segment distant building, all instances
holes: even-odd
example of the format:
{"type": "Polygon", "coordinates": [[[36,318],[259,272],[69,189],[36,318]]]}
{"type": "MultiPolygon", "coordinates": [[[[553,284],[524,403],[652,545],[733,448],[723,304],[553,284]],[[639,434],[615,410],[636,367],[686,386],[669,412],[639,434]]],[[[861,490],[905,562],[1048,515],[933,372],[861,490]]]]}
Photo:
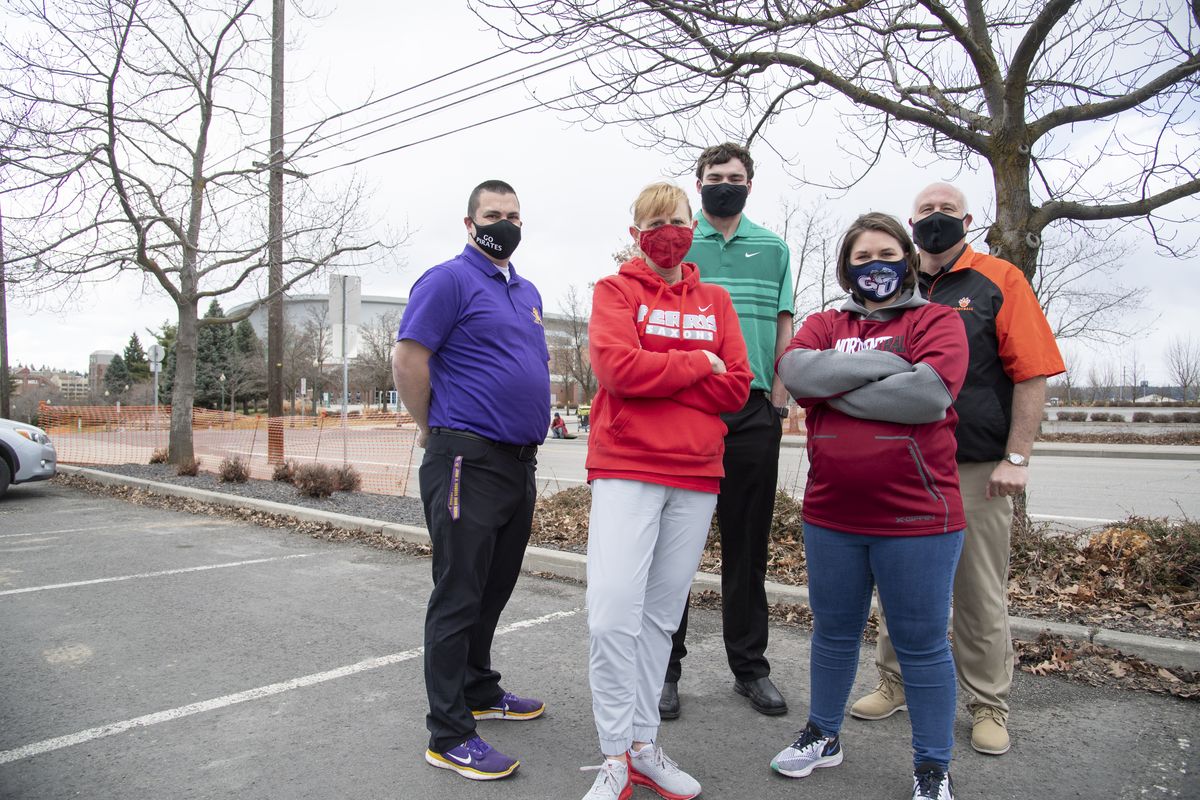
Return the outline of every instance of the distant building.
{"type": "Polygon", "coordinates": [[[87,380],[89,392],[95,395],[102,393],[104,388],[104,376],[109,364],[117,354],[113,351],[99,350],[89,354],[89,367],[87,380]]]}
{"type": "Polygon", "coordinates": [[[67,373],[55,373],[51,378],[51,382],[56,385],[58,390],[66,401],[83,401],[89,396],[90,390],[88,377],[67,373]]]}

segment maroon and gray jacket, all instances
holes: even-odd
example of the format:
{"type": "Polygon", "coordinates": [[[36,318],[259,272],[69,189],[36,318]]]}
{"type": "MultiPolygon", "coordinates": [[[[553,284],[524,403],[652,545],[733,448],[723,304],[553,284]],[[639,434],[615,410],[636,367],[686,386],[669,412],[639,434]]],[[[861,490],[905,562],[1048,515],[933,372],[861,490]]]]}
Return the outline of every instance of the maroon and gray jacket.
{"type": "Polygon", "coordinates": [[[808,316],[777,364],[777,371],[791,395],[806,409],[807,443],[810,467],[803,505],[803,519],[812,524],[849,533],[904,536],[937,534],[964,529],[965,520],[957,476],[954,399],[962,386],[969,358],[964,325],[953,310],[908,293],[891,306],[870,312],[852,298],[839,310],[829,310],[808,316]]]}

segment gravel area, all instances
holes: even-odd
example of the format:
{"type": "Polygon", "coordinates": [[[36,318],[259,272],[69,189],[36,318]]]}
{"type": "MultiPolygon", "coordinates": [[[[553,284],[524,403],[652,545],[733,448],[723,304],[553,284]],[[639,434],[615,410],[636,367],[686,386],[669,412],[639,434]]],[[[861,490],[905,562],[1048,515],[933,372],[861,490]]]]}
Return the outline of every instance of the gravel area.
{"type": "Polygon", "coordinates": [[[277,481],[251,480],[244,483],[221,482],[215,474],[202,472],[194,477],[177,475],[173,466],[165,465],[126,464],[120,465],[88,466],[88,468],[142,479],[291,505],[301,506],[376,520],[425,527],[422,505],[417,498],[356,492],[336,492],[328,498],[313,498],[300,495],[292,485],[277,481]]]}

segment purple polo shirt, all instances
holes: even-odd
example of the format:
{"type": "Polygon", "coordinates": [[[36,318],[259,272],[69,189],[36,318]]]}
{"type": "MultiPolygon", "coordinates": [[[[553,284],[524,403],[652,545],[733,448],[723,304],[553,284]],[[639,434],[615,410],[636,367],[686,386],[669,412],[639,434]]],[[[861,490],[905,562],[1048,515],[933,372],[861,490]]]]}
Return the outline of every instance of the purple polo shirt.
{"type": "Polygon", "coordinates": [[[510,264],[508,281],[482,253],[468,245],[460,255],[430,269],[413,285],[396,340],[412,339],[431,350],[430,373],[432,394],[429,415],[429,426],[469,431],[489,439],[517,445],[538,444],[546,438],[550,417],[549,357],[542,320],[542,300],[534,284],[519,277],[510,264]]]}

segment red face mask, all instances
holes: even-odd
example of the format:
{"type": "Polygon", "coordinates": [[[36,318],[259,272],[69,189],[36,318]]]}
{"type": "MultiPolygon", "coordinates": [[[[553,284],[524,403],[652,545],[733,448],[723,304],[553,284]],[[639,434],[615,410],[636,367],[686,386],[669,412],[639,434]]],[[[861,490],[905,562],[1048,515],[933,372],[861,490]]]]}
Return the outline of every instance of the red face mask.
{"type": "Polygon", "coordinates": [[[668,224],[639,232],[639,246],[643,253],[659,268],[665,270],[674,268],[682,262],[693,242],[693,228],[689,225],[672,225],[668,224]]]}

